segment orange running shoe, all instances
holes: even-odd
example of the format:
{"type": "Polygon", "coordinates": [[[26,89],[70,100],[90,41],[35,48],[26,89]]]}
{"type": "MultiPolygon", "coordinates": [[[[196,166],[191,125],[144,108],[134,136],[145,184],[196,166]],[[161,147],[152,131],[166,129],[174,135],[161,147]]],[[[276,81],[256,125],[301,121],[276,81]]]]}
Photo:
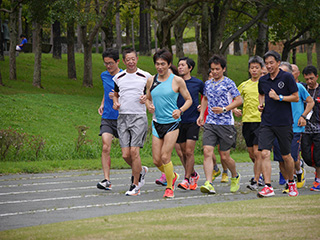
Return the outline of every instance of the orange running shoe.
{"type": "Polygon", "coordinates": [[[197,173],[197,176],[193,177],[191,175],[190,180],[190,190],[196,190],[198,186],[197,183],[200,177],[199,173],[197,173]]]}
{"type": "Polygon", "coordinates": [[[165,194],[162,196],[165,198],[173,198],[174,196],[174,191],[172,189],[168,188],[165,190],[165,194]]]}
{"type": "Polygon", "coordinates": [[[190,185],[189,182],[185,179],[180,183],[179,182],[178,187],[184,190],[189,190],[190,189],[190,185]]]}

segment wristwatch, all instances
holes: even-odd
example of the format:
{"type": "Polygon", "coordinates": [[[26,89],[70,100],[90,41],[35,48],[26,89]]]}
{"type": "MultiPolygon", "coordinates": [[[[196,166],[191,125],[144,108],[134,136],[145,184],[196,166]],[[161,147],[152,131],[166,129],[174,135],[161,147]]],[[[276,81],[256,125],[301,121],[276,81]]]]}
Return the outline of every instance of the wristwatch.
{"type": "Polygon", "coordinates": [[[284,97],[283,95],[279,95],[279,101],[282,101],[284,97]]]}
{"type": "Polygon", "coordinates": [[[223,113],[226,113],[227,111],[227,110],[224,106],[222,109],[223,113]]]}
{"type": "Polygon", "coordinates": [[[306,120],[306,116],[302,115],[300,116],[306,120]]]}
{"type": "Polygon", "coordinates": [[[182,116],[184,112],[179,108],[180,112],[180,116],[182,116]]]}

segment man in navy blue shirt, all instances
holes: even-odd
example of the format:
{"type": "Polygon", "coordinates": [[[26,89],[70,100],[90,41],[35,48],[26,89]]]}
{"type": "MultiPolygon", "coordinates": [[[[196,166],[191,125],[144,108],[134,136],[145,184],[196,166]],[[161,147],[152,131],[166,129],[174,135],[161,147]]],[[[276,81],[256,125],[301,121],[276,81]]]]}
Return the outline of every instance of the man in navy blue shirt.
{"type": "MultiPolygon", "coordinates": [[[[197,189],[197,182],[200,176],[194,169],[194,151],[196,143],[198,139],[200,126],[198,126],[196,122],[199,115],[198,107],[199,105],[199,93],[203,95],[204,86],[204,82],[197,78],[191,76],[191,73],[195,66],[195,62],[191,59],[187,57],[179,58],[178,66],[178,70],[179,74],[185,81],[189,92],[192,98],[192,103],[191,107],[186,110],[181,117],[181,122],[179,134],[177,142],[180,146],[181,150],[181,154],[180,159],[185,169],[185,177],[183,181],[177,186],[180,188],[186,190],[193,190],[197,189]]],[[[177,102],[178,109],[186,102],[180,93],[177,102]]]]}
{"type": "Polygon", "coordinates": [[[293,122],[291,106],[291,102],[298,102],[299,98],[297,85],[292,74],[283,71],[279,69],[280,63],[280,54],[274,51],[269,51],[264,55],[264,59],[268,74],[260,78],[258,87],[259,91],[259,104],[258,109],[262,112],[261,119],[261,123],[258,142],[259,150],[262,151],[261,159],[262,163],[262,170],[266,185],[258,195],[260,197],[266,197],[273,196],[274,192],[271,183],[271,172],[270,151],[271,151],[274,139],[277,138],[280,148],[281,155],[285,163],[288,174],[289,196],[297,196],[298,194],[297,188],[293,176],[294,162],[291,153],[291,144],[293,136],[292,125],[293,122]]]}

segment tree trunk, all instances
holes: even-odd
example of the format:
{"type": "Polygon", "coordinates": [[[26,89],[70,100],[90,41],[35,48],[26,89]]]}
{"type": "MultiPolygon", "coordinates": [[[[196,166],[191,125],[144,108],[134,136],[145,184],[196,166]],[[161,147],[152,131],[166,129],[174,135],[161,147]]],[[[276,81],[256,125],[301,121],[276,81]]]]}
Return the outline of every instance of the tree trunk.
{"type": "Polygon", "coordinates": [[[236,38],[238,39],[235,39],[234,44],[234,55],[237,56],[241,56],[241,51],[240,42],[240,38],[236,38]]]}
{"type": "Polygon", "coordinates": [[[131,22],[131,27],[132,37],[131,35],[132,41],[132,46],[134,50],[135,48],[135,42],[134,27],[134,21],[132,17],[131,22]]]}
{"type": "Polygon", "coordinates": [[[91,48],[93,47],[89,44],[84,44],[84,68],[83,85],[85,87],[93,87],[92,74],[92,53],[91,48]]]}
{"type": "Polygon", "coordinates": [[[255,44],[253,38],[252,39],[251,35],[247,34],[250,36],[248,36],[247,45],[247,53],[249,56],[250,57],[254,55],[254,50],[255,44]]]}
{"type": "Polygon", "coordinates": [[[71,20],[71,21],[67,23],[67,48],[68,74],[68,78],[76,80],[76,74],[75,55],[75,28],[74,20],[71,20]]]}
{"type": "Polygon", "coordinates": [[[34,31],[36,35],[34,37],[34,44],[35,48],[34,50],[35,54],[34,65],[33,84],[33,86],[40,88],[44,88],[41,85],[41,59],[42,49],[41,30],[41,26],[40,24],[36,22],[35,25],[35,29],[34,31]]]}
{"type": "Polygon", "coordinates": [[[140,14],[139,12],[140,18],[139,38],[139,54],[143,56],[150,56],[151,54],[151,40],[150,17],[150,13],[145,11],[151,9],[148,5],[146,0],[140,0],[140,14]]]}
{"type": "Polygon", "coordinates": [[[18,23],[18,36],[19,36],[23,33],[22,26],[22,5],[20,4],[19,8],[18,23]]]}
{"type": "Polygon", "coordinates": [[[188,22],[188,19],[183,19],[183,16],[185,15],[182,15],[175,21],[174,26],[174,33],[176,45],[176,56],[177,58],[181,58],[184,57],[183,40],[183,34],[188,22]]]}
{"type": "Polygon", "coordinates": [[[32,25],[32,53],[35,53],[37,39],[36,38],[37,36],[35,28],[36,30],[36,24],[33,20],[32,25]]]}
{"type": "Polygon", "coordinates": [[[126,25],[125,29],[126,33],[126,45],[130,45],[131,42],[130,31],[131,24],[130,24],[129,20],[127,20],[125,25],[126,25]]]}
{"type": "Polygon", "coordinates": [[[294,48],[292,50],[292,63],[295,64],[296,64],[296,54],[297,50],[298,49],[294,48]]]}
{"type": "MultiPolygon", "coordinates": [[[[121,54],[122,39],[121,28],[120,15],[118,11],[116,14],[116,34],[117,32],[116,37],[117,35],[116,47],[119,51],[121,54]]],[[[117,1],[117,9],[119,6],[119,1],[117,1]]]]}
{"type": "Polygon", "coordinates": [[[76,48],[76,52],[80,53],[84,52],[82,51],[83,47],[82,49],[81,33],[81,25],[79,24],[77,24],[77,41],[76,48]]]}
{"type": "Polygon", "coordinates": [[[208,78],[208,72],[209,50],[208,52],[209,46],[209,18],[208,3],[203,3],[202,8],[201,30],[201,41],[200,48],[198,48],[198,57],[201,56],[201,59],[198,66],[198,70],[200,68],[203,81],[206,81],[208,78]]]}
{"type": "Polygon", "coordinates": [[[60,21],[58,21],[56,20],[52,26],[53,38],[53,58],[57,59],[61,59],[62,57],[62,53],[61,36],[61,32],[60,21]]]}
{"type": "Polygon", "coordinates": [[[103,26],[101,28],[103,31],[105,35],[104,43],[105,43],[106,48],[112,48],[113,46],[114,41],[113,34],[113,26],[111,22],[110,23],[103,26]]]}
{"type": "Polygon", "coordinates": [[[105,41],[106,35],[104,31],[102,29],[101,35],[101,39],[102,51],[104,52],[106,50],[106,46],[105,41]]]}
{"type": "MultiPolygon", "coordinates": [[[[16,72],[16,55],[17,35],[17,25],[18,13],[19,12],[15,11],[9,14],[9,23],[10,41],[9,56],[10,76],[10,80],[15,80],[17,79],[16,72]]],[[[12,0],[13,4],[15,1],[12,0]]]]}
{"type": "Polygon", "coordinates": [[[0,18],[0,29],[1,27],[0,36],[0,61],[4,61],[5,60],[4,57],[4,33],[2,31],[2,21],[0,18]]]}
{"type": "Polygon", "coordinates": [[[316,44],[316,52],[317,66],[318,71],[320,71],[320,40],[318,37],[316,44]]]}
{"type": "Polygon", "coordinates": [[[198,53],[197,64],[198,68],[197,69],[197,74],[201,74],[201,68],[198,66],[201,66],[201,58],[202,58],[200,54],[199,55],[201,46],[200,31],[200,24],[197,22],[195,22],[195,39],[198,53]]]}
{"type": "MultiPolygon", "coordinates": [[[[258,37],[256,41],[256,55],[260,56],[261,58],[265,54],[265,50],[267,49],[266,45],[268,44],[267,37],[268,27],[265,23],[267,22],[268,12],[269,11],[267,11],[258,23],[258,37]]],[[[256,3],[258,11],[263,7],[261,3],[256,3]]]]}
{"type": "Polygon", "coordinates": [[[155,46],[155,51],[159,50],[158,49],[158,44],[157,31],[158,25],[156,20],[154,20],[154,32],[155,46]]]}

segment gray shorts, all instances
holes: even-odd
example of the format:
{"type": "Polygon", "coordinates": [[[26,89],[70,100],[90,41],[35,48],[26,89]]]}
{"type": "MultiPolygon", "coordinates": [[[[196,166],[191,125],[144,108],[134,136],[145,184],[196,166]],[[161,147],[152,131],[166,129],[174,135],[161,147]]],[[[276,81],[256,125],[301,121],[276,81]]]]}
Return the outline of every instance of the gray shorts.
{"type": "Polygon", "coordinates": [[[219,145],[219,149],[222,151],[228,151],[231,147],[235,148],[236,144],[236,139],[237,133],[235,127],[232,125],[221,125],[207,124],[207,122],[204,126],[203,139],[203,146],[207,145],[212,146],[214,146],[219,145]]]}
{"type": "Polygon", "coordinates": [[[119,116],[117,122],[118,129],[119,141],[121,148],[128,147],[143,147],[144,143],[146,139],[148,127],[148,120],[146,115],[144,114],[119,114],[119,116]]]}
{"type": "Polygon", "coordinates": [[[109,119],[103,119],[102,117],[101,121],[100,130],[99,136],[102,136],[103,133],[109,133],[113,135],[114,137],[118,138],[117,125],[117,120],[109,119]]]}

